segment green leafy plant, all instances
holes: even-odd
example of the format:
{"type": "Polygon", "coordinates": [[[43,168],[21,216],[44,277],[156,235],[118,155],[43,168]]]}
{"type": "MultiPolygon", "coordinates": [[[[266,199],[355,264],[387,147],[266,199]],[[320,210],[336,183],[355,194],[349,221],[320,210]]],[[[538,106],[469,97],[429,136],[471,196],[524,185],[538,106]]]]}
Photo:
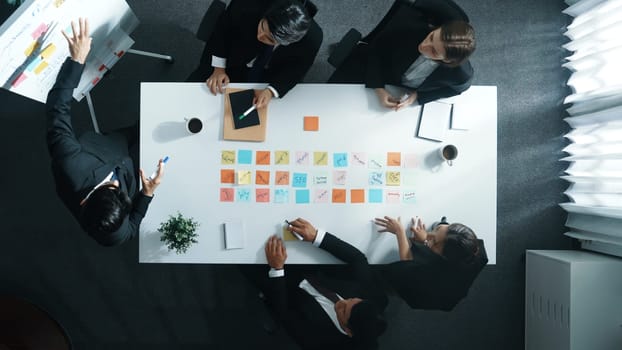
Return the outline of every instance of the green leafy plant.
{"type": "Polygon", "coordinates": [[[186,218],[179,212],[175,215],[170,215],[168,220],[162,223],[157,231],[161,233],[160,241],[165,242],[169,250],[175,250],[177,254],[186,253],[187,249],[194,243],[198,243],[196,230],[199,225],[193,218],[186,218]]]}

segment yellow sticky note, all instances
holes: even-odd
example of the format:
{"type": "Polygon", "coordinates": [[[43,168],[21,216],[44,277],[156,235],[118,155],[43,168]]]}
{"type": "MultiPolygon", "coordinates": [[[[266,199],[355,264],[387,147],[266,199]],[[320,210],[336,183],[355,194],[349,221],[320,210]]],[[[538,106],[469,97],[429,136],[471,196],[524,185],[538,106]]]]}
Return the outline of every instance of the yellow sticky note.
{"type": "Polygon", "coordinates": [[[282,236],[284,241],[300,241],[288,230],[288,226],[286,225],[284,226],[283,227],[282,236]]]}
{"type": "Polygon", "coordinates": [[[24,53],[25,56],[31,56],[33,52],[34,52],[38,45],[37,41],[33,41],[25,50],[24,53]]]}
{"type": "Polygon", "coordinates": [[[318,151],[314,152],[314,159],[313,164],[315,165],[326,166],[328,163],[328,153],[326,152],[316,152],[318,151]]]}
{"type": "Polygon", "coordinates": [[[401,175],[399,171],[390,171],[386,172],[386,184],[389,186],[400,186],[401,179],[401,175]]]}
{"type": "Polygon", "coordinates": [[[55,52],[56,48],[56,46],[52,43],[51,43],[41,52],[40,56],[44,59],[47,59],[55,52]]]}
{"type": "Polygon", "coordinates": [[[251,184],[252,180],[252,171],[248,170],[241,170],[237,172],[237,183],[240,185],[246,185],[251,184]]]}
{"type": "Polygon", "coordinates": [[[235,162],[235,151],[233,150],[223,150],[221,153],[221,164],[227,164],[227,165],[236,163],[235,162]]]}
{"type": "Polygon", "coordinates": [[[288,165],[290,161],[289,159],[290,159],[289,151],[275,151],[275,165],[288,165]]]}
{"type": "Polygon", "coordinates": [[[48,63],[46,61],[43,61],[34,69],[34,73],[37,75],[41,73],[47,66],[48,68],[48,63]]]}

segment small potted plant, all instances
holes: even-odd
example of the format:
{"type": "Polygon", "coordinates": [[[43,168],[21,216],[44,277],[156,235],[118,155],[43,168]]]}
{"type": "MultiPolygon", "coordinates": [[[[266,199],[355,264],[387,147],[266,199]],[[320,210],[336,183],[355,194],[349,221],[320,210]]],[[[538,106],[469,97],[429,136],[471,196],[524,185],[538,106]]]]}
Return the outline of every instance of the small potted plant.
{"type": "Polygon", "coordinates": [[[176,215],[170,215],[168,220],[162,223],[157,231],[161,233],[160,241],[165,242],[169,250],[175,250],[177,254],[186,253],[187,249],[194,243],[198,243],[196,230],[199,225],[193,218],[185,218],[179,211],[176,215]]]}

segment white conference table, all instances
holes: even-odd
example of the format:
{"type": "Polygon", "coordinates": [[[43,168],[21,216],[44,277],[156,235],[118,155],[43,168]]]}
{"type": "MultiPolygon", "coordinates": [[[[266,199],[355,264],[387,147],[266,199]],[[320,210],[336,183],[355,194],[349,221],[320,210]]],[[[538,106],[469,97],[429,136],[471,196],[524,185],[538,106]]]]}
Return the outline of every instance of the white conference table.
{"type": "MultiPolygon", "coordinates": [[[[420,107],[410,107],[397,112],[381,108],[373,91],[360,85],[299,84],[282,99],[273,99],[268,108],[267,136],[264,143],[222,140],[223,95],[211,96],[204,83],[141,83],[140,150],[141,167],[148,173],[152,172],[159,158],[170,155],[163,179],[140,227],[139,242],[139,262],[144,263],[265,263],[264,243],[271,234],[282,234],[283,221],[301,217],[357,247],[375,264],[398,261],[396,239],[391,233],[378,233],[371,219],[387,215],[401,218],[404,223],[417,214],[428,225],[446,215],[450,222],[460,222],[470,226],[485,243],[490,264],[496,261],[497,108],[496,86],[474,86],[459,96],[444,100],[455,104],[477,105],[478,112],[471,115],[469,130],[447,130],[443,143],[416,138],[420,107]],[[398,167],[385,166],[377,172],[401,171],[401,186],[373,186],[383,190],[382,203],[369,203],[369,192],[365,193],[365,203],[350,203],[350,189],[368,189],[369,173],[376,170],[350,163],[344,168],[333,168],[332,155],[340,152],[366,157],[369,163],[390,152],[401,152],[402,165],[398,167]],[[199,221],[198,242],[181,255],[167,249],[157,231],[159,224],[178,211],[199,221]],[[221,184],[220,169],[249,170],[261,170],[270,171],[270,186],[221,184]],[[239,164],[223,165],[220,158],[225,150],[252,150],[255,161],[255,151],[271,151],[271,166],[260,166],[239,164]],[[306,188],[310,190],[311,202],[307,204],[296,203],[296,187],[274,185],[274,171],[308,174],[306,188]],[[253,198],[255,188],[270,188],[270,202],[220,202],[220,189],[248,187],[253,198]],[[242,218],[245,226],[244,249],[225,249],[223,222],[242,218]],[[348,203],[317,203],[315,193],[321,189],[347,189],[348,203]],[[295,164],[298,152],[308,152],[310,157],[318,151],[326,152],[330,160],[326,166],[295,164]],[[449,143],[458,146],[459,154],[452,167],[442,161],[438,153],[440,146],[449,143]],[[185,130],[185,118],[194,116],[201,118],[205,126],[199,134],[189,135],[185,130]],[[415,201],[387,203],[387,193],[396,190],[415,194],[415,201]],[[303,116],[320,116],[320,127],[318,132],[303,131],[303,116]],[[275,151],[289,150],[290,165],[274,165],[275,151]],[[274,190],[286,187],[289,191],[289,203],[274,203],[274,190]],[[336,170],[346,172],[345,185],[333,185],[336,170]],[[329,185],[314,185],[312,179],[327,174],[329,185]],[[413,156],[417,164],[412,168],[413,156]]],[[[307,242],[287,241],[288,264],[332,264],[340,261],[307,242]]],[[[251,87],[256,85],[231,83],[231,87],[251,87]]]]}

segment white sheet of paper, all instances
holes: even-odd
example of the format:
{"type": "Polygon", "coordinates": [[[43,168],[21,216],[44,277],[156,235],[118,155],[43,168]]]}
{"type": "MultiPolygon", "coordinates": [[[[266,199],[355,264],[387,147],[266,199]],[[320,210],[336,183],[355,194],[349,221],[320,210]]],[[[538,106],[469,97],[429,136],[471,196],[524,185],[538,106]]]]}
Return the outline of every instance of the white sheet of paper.
{"type": "Polygon", "coordinates": [[[443,141],[445,133],[449,126],[449,122],[452,105],[438,102],[430,102],[425,104],[422,108],[421,118],[417,134],[418,137],[438,141],[443,141]]]}
{"type": "Polygon", "coordinates": [[[460,102],[453,105],[452,115],[451,120],[451,129],[468,130],[471,128],[471,121],[478,112],[478,108],[477,104],[466,102],[460,102]]]}
{"type": "Polygon", "coordinates": [[[245,235],[244,222],[241,220],[234,220],[232,221],[228,221],[224,223],[225,239],[225,248],[229,250],[230,249],[240,249],[244,248],[245,244],[245,235]]]}

